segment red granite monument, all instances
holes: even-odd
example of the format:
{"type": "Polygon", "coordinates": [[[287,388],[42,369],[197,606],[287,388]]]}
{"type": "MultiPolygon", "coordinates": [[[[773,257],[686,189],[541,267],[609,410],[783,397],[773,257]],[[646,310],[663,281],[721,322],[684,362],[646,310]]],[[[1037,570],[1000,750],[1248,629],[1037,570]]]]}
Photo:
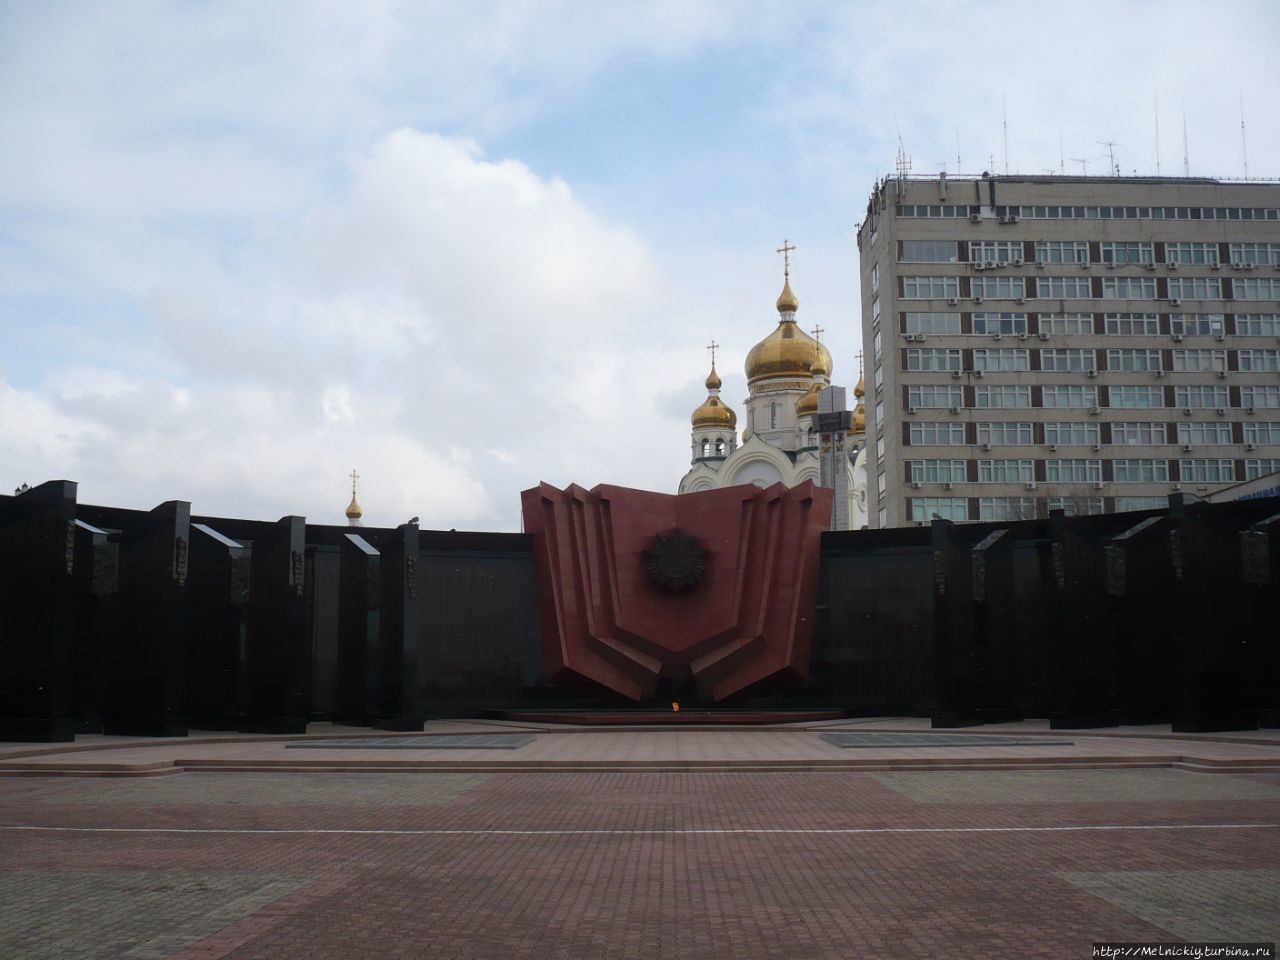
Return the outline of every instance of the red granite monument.
{"type": "Polygon", "coordinates": [[[701,698],[718,702],[771,680],[807,676],[818,582],[820,536],[831,518],[832,491],[807,482],[790,489],[778,484],[762,489],[748,484],[675,496],[601,484],[589,491],[575,484],[561,490],[544,483],[521,494],[525,531],[533,535],[543,654],[549,677],[577,674],[635,701],[653,698],[661,677],[692,678],[701,698]]]}

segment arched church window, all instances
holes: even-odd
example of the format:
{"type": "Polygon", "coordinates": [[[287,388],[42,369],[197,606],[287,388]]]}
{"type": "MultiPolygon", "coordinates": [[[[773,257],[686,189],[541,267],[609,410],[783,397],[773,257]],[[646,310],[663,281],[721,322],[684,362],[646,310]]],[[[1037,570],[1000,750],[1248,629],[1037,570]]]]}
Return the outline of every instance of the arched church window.
{"type": "Polygon", "coordinates": [[[717,439],[715,443],[715,451],[717,455],[723,456],[725,452],[725,444],[723,439],[717,439]]]}
{"type": "Polygon", "coordinates": [[[710,441],[706,438],[701,439],[701,455],[705,457],[710,455],[711,445],[710,441]]]}
{"type": "Polygon", "coordinates": [[[777,421],[778,405],[776,401],[770,403],[770,429],[777,429],[777,421]]]}

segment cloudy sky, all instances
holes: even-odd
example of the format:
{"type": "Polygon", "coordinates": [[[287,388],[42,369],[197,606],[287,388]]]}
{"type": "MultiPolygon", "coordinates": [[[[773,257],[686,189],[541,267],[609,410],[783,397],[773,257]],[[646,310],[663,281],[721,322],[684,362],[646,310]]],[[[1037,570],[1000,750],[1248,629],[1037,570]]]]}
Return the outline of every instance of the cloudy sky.
{"type": "Polygon", "coordinates": [[[709,339],[720,341],[726,398],[741,410],[744,352],[775,325],[782,238],[797,244],[793,273],[803,326],[823,325],[841,384],[856,381],[857,279],[854,232],[873,182],[892,170],[899,135],[917,173],[1004,170],[1003,109],[1011,172],[1102,169],[1108,139],[1124,172],[1154,173],[1158,154],[1163,173],[1182,173],[1184,115],[1192,175],[1241,176],[1243,101],[1249,175],[1280,177],[1280,3],[1258,2],[889,3],[720,0],[449,2],[375,0],[65,1],[0,3],[0,490],[60,477],[80,481],[80,501],[149,508],[167,499],[190,500],[196,513],[341,522],[354,466],[368,523],[389,526],[419,514],[425,527],[518,530],[520,490],[538,483],[612,483],[672,491],[688,464],[688,413],[702,400],[709,339]]]}

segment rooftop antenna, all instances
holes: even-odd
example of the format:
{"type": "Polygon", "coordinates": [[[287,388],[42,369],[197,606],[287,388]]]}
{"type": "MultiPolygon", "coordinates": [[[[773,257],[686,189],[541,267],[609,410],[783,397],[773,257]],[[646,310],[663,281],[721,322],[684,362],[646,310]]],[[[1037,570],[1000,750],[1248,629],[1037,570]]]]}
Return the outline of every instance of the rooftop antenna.
{"type": "Polygon", "coordinates": [[[1182,115],[1183,135],[1183,154],[1184,176],[1189,177],[1189,154],[1186,115],[1184,106],[1182,115]]]}
{"type": "Polygon", "coordinates": [[[1248,169],[1246,132],[1245,120],[1242,93],[1240,99],[1241,132],[1242,146],[1243,175],[1246,180],[1249,176],[1248,169]]]}
{"type": "Polygon", "coordinates": [[[1002,124],[1003,146],[1004,172],[1007,177],[1009,175],[1008,154],[1007,122],[1007,95],[1002,91],[1002,124]]]}
{"type": "Polygon", "coordinates": [[[1059,175],[1065,175],[1065,163],[1064,156],[1063,139],[1061,130],[1059,134],[1060,160],[1059,175]]]}
{"type": "MultiPolygon", "coordinates": [[[[911,160],[905,153],[900,130],[898,128],[898,149],[895,164],[897,180],[897,190],[899,198],[905,193],[905,182],[911,168],[911,160]]],[[[895,120],[895,129],[897,125],[895,120]]]]}
{"type": "Polygon", "coordinates": [[[1116,164],[1114,154],[1114,148],[1118,142],[1116,141],[1098,141],[1097,143],[1108,147],[1109,167],[1109,176],[1119,176],[1119,170],[1116,164]]]}
{"type": "Polygon", "coordinates": [[[1155,114],[1155,150],[1156,172],[1157,178],[1161,175],[1160,152],[1159,119],[1158,90],[1155,94],[1154,106],[1155,114]]]}
{"type": "Polygon", "coordinates": [[[1082,176],[1088,177],[1088,171],[1087,166],[1088,162],[1088,158],[1072,158],[1072,162],[1079,163],[1081,164],[1082,172],[1082,176]]]}
{"type": "Polygon", "coordinates": [[[959,130],[957,127],[955,132],[956,140],[956,173],[958,177],[962,171],[960,147],[960,137],[959,130]]]}

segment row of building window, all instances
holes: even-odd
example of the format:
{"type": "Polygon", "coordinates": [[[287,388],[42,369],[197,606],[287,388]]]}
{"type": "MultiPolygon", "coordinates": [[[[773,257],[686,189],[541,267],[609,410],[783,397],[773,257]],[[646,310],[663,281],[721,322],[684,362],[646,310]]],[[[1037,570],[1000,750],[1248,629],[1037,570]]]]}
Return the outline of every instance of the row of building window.
{"type": "MultiPolygon", "coordinates": [[[[1280,313],[1176,313],[1164,314],[1148,312],[1108,313],[1075,312],[1061,313],[994,311],[965,313],[953,311],[913,311],[901,313],[900,332],[911,335],[1026,335],[1037,333],[1045,335],[1091,335],[1101,332],[1108,335],[1137,336],[1154,336],[1164,334],[1175,336],[1280,336],[1280,313]]],[[[878,355],[880,345],[878,329],[874,336],[878,355]]]]}
{"type": "Polygon", "coordinates": [[[1188,458],[1175,460],[1142,458],[1108,459],[1062,459],[1041,460],[1027,459],[983,459],[972,461],[961,459],[924,459],[907,461],[907,475],[912,483],[1101,483],[1105,482],[1128,483],[1175,482],[1211,483],[1236,482],[1238,464],[1245,480],[1258,478],[1280,470],[1280,458],[1252,458],[1240,461],[1227,458],[1188,458]]]}
{"type": "Polygon", "coordinates": [[[968,387],[950,384],[919,384],[905,387],[905,402],[909,408],[1088,408],[1105,406],[1112,408],[1249,408],[1280,408],[1280,385],[1250,385],[1234,388],[1219,384],[1190,384],[1166,388],[1158,385],[1116,385],[1104,386],[1071,384],[1053,385],[1000,384],[968,387]],[[1232,390],[1238,390],[1238,402],[1233,402],[1232,390]]]}
{"type": "Polygon", "coordinates": [[[942,299],[957,300],[961,297],[996,299],[1124,299],[1273,301],[1280,300],[1280,277],[1175,277],[1129,276],[1092,277],[1084,276],[976,276],[972,277],[911,275],[900,277],[900,298],[905,300],[918,299],[942,299]]]}
{"type": "Polygon", "coordinates": [[[1280,372],[1280,349],[1199,349],[1111,348],[1103,350],[1092,348],[925,348],[903,349],[904,370],[915,372],[955,372],[966,371],[1021,372],[1025,371],[1064,372],[1114,371],[1133,372],[1280,372]]]}
{"type": "Polygon", "coordinates": [[[904,263],[969,263],[986,267],[1001,267],[1032,262],[1040,264],[1074,264],[1153,265],[1158,263],[1193,266],[1220,266],[1224,261],[1237,269],[1280,265],[1280,242],[1198,242],[1111,241],[1095,242],[1092,249],[1088,241],[958,240],[902,240],[899,245],[898,260],[904,263]]]}
{"type": "Polygon", "coordinates": [[[913,446],[929,445],[946,446],[973,445],[1029,445],[1036,444],[1114,446],[1176,444],[1197,446],[1235,444],[1280,445],[1280,421],[1245,421],[1238,423],[1215,421],[1163,422],[1154,421],[1101,423],[1096,421],[1048,422],[1016,421],[977,422],[971,432],[965,423],[950,421],[922,421],[910,423],[907,429],[907,443],[913,446]]]}
{"type": "Polygon", "coordinates": [[[1143,206],[1071,205],[998,205],[993,207],[978,205],[946,204],[916,205],[902,204],[896,206],[896,216],[905,218],[966,219],[992,215],[1007,223],[1019,219],[1082,219],[1179,220],[1280,221],[1280,209],[1256,207],[1143,206]]]}
{"type": "MultiPolygon", "coordinates": [[[[1046,498],[1026,497],[987,497],[970,499],[961,497],[909,497],[909,516],[913,522],[927,523],[936,517],[958,522],[973,520],[986,521],[1021,520],[1047,517],[1050,510],[1062,509],[1067,516],[1102,514],[1106,511],[1104,497],[1069,496],[1055,496],[1046,498]]],[[[1168,507],[1168,498],[1163,496],[1118,496],[1110,499],[1112,512],[1122,512],[1161,509],[1168,507]]]]}

